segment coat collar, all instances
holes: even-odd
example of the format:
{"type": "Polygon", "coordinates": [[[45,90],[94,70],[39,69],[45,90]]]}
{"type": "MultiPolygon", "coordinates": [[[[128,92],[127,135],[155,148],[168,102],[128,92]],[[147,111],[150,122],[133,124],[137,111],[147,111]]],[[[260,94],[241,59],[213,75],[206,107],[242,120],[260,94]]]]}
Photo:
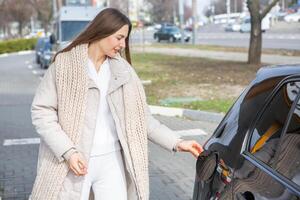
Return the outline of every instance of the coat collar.
{"type": "MultiPolygon", "coordinates": [[[[110,58],[108,58],[109,65],[111,70],[111,75],[109,84],[108,93],[109,94],[116,90],[120,87],[128,82],[130,78],[130,74],[128,64],[121,56],[119,53],[114,57],[110,58]]],[[[88,80],[88,88],[98,88],[95,82],[89,77],[88,80]]],[[[86,69],[87,69],[88,69],[87,62],[86,63],[86,69]]],[[[87,70],[86,71],[86,75],[88,73],[87,70]]],[[[89,58],[85,58],[86,60],[89,58]]]]}

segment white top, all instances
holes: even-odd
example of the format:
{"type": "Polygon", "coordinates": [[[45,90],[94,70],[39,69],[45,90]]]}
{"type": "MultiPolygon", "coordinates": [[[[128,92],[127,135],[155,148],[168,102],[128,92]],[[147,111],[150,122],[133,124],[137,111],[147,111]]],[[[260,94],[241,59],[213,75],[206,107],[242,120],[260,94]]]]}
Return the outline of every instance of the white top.
{"type": "Polygon", "coordinates": [[[108,153],[115,151],[122,149],[121,148],[117,134],[115,124],[108,104],[107,99],[107,92],[111,75],[109,63],[107,57],[101,66],[99,72],[97,73],[96,69],[92,61],[88,58],[88,74],[91,79],[95,82],[100,91],[100,100],[98,108],[96,125],[94,137],[93,144],[91,152],[91,156],[100,155],[108,153]]]}

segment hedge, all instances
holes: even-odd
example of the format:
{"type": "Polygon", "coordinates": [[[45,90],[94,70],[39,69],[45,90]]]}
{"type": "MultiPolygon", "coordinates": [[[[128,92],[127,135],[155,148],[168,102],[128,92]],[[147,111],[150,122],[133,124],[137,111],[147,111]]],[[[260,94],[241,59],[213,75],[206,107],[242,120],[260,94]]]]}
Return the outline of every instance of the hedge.
{"type": "Polygon", "coordinates": [[[0,41],[0,54],[7,53],[16,52],[26,50],[33,50],[35,47],[37,40],[37,38],[33,38],[29,39],[17,39],[2,41],[0,41]]]}

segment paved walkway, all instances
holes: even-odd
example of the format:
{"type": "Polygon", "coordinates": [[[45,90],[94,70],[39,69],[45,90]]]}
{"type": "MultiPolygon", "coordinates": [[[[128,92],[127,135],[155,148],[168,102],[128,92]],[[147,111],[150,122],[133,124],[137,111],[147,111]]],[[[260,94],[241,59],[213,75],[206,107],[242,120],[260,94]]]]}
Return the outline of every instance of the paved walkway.
{"type": "MultiPolygon", "coordinates": [[[[197,57],[215,59],[219,60],[238,61],[242,61],[246,62],[248,57],[247,53],[231,52],[218,51],[200,50],[196,49],[174,48],[159,48],[147,46],[143,47],[145,48],[139,47],[133,47],[133,51],[137,52],[156,53],[167,55],[181,56],[192,57],[197,57]]],[[[273,55],[271,54],[263,54],[261,59],[262,63],[271,64],[300,64],[300,57],[294,56],[273,55]]]]}

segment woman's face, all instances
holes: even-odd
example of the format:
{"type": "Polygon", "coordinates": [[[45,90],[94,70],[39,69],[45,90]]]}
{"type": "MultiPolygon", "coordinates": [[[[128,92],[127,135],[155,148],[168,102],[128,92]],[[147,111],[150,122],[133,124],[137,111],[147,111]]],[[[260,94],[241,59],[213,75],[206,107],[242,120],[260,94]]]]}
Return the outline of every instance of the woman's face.
{"type": "Polygon", "coordinates": [[[127,25],[123,25],[118,31],[111,35],[107,37],[102,39],[99,41],[99,45],[104,54],[110,57],[114,57],[120,50],[126,47],[125,40],[128,36],[129,26],[127,25]]]}

